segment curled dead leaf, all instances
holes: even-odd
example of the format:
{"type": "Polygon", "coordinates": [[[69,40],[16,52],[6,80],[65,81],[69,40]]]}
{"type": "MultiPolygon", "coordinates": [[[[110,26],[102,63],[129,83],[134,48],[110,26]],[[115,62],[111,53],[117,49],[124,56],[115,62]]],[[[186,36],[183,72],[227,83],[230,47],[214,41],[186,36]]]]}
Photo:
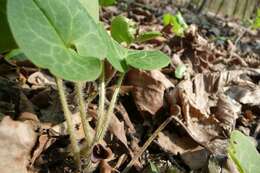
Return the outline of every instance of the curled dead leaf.
{"type": "Polygon", "coordinates": [[[160,72],[161,71],[155,70],[148,72],[135,70],[131,70],[128,74],[127,79],[129,85],[133,85],[134,89],[133,88],[132,94],[138,109],[143,112],[147,112],[153,115],[163,106],[163,98],[165,89],[175,86],[160,72]]]}

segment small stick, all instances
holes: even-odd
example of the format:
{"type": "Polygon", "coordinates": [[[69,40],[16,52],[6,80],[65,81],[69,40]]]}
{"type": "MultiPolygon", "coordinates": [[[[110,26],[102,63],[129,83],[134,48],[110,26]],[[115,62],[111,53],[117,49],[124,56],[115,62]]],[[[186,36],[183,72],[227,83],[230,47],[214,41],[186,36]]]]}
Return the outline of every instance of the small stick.
{"type": "Polygon", "coordinates": [[[173,116],[178,116],[179,113],[180,115],[180,108],[178,107],[177,106],[178,110],[178,111],[176,115],[172,115],[165,120],[156,130],[148,139],[137,154],[136,154],[128,164],[124,170],[123,169],[122,173],[126,173],[130,170],[133,165],[137,160],[144,152],[152,142],[165,127],[173,120],[173,116]]]}

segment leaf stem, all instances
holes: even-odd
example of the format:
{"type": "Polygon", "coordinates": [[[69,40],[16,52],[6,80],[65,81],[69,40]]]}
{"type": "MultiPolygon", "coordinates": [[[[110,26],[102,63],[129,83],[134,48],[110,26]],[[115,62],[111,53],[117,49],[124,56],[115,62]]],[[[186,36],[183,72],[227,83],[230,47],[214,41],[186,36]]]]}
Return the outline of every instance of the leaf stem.
{"type": "Polygon", "coordinates": [[[104,117],[105,113],[105,99],[106,95],[105,84],[105,70],[104,63],[103,61],[102,68],[102,72],[100,77],[100,81],[99,96],[99,105],[98,116],[96,128],[96,132],[93,142],[93,146],[97,141],[97,136],[98,136],[100,131],[102,130],[103,126],[103,124],[102,126],[105,116],[104,117]]]}
{"type": "Polygon", "coordinates": [[[116,85],[116,87],[111,100],[107,113],[105,114],[101,125],[102,128],[100,128],[95,137],[95,139],[97,143],[104,138],[105,134],[110,123],[111,118],[113,114],[114,109],[117,99],[120,89],[125,74],[123,73],[121,73],[116,85]]]}
{"type": "Polygon", "coordinates": [[[75,84],[77,97],[79,105],[79,109],[80,113],[81,121],[83,128],[85,136],[86,144],[87,144],[87,148],[89,148],[92,142],[92,135],[89,133],[91,133],[91,129],[89,128],[91,128],[87,119],[88,119],[87,113],[86,112],[86,108],[84,98],[83,91],[82,93],[83,89],[83,83],[81,82],[76,82],[75,84]]]}
{"type": "Polygon", "coordinates": [[[64,114],[66,120],[67,126],[68,131],[71,143],[71,145],[74,157],[76,162],[78,166],[79,169],[80,167],[80,150],[78,145],[77,140],[75,133],[72,119],[70,109],[69,111],[68,104],[66,98],[65,90],[63,86],[63,80],[57,77],[56,76],[56,81],[60,98],[60,99],[62,106],[64,114]]]}
{"type": "MultiPolygon", "coordinates": [[[[125,74],[123,73],[122,72],[117,82],[116,87],[111,100],[108,110],[105,114],[105,112],[104,108],[99,110],[99,118],[97,123],[97,127],[95,136],[91,146],[91,149],[84,153],[87,157],[87,159],[85,163],[86,165],[86,169],[85,167],[84,171],[88,171],[92,169],[93,165],[94,164],[91,164],[90,156],[92,148],[93,150],[94,145],[100,142],[104,137],[110,122],[113,112],[117,99],[118,93],[119,95],[120,87],[121,85],[125,74]]],[[[105,105],[105,89],[105,82],[103,77],[101,75],[100,92],[99,105],[103,106],[104,103],[105,105]]]]}

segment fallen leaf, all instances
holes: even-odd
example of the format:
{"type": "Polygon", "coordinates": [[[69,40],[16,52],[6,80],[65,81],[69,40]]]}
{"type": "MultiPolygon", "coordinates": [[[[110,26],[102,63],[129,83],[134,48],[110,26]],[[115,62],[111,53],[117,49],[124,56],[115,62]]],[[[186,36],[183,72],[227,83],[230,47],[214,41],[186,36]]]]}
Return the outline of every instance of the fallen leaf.
{"type": "Polygon", "coordinates": [[[151,115],[155,115],[157,111],[158,111],[162,108],[163,104],[163,98],[165,89],[175,86],[158,70],[153,70],[149,72],[134,70],[132,70],[128,73],[127,78],[128,84],[133,86],[134,87],[132,93],[134,100],[139,110],[143,112],[147,112],[151,114],[151,115]]]}
{"type": "Polygon", "coordinates": [[[181,157],[185,164],[186,164],[191,168],[189,169],[196,170],[205,167],[207,165],[209,157],[210,154],[208,150],[200,146],[195,149],[188,151],[182,154],[181,157]]]}
{"type": "Polygon", "coordinates": [[[164,151],[174,155],[182,154],[188,151],[188,150],[195,149],[198,145],[197,143],[192,140],[189,136],[183,136],[181,137],[177,135],[174,133],[164,132],[160,132],[158,135],[156,142],[164,151]]]}
{"type": "MultiPolygon", "coordinates": [[[[215,151],[219,154],[224,154],[225,150],[220,150],[217,148],[222,148],[218,140],[223,140],[222,144],[226,144],[227,135],[234,129],[237,119],[241,112],[241,103],[237,102],[234,97],[230,96],[227,91],[232,87],[234,83],[241,84],[248,84],[245,86],[254,86],[257,88],[256,84],[252,83],[249,77],[244,76],[260,76],[259,70],[245,69],[241,70],[226,71],[213,73],[197,74],[191,80],[187,79],[179,83],[175,89],[171,91],[172,95],[166,97],[170,105],[179,104],[182,109],[182,116],[174,118],[188,133],[194,140],[214,153],[215,151]]],[[[250,91],[252,96],[255,90],[247,90],[250,91]]]]}
{"type": "Polygon", "coordinates": [[[0,144],[0,160],[1,160],[0,164],[0,168],[1,172],[6,173],[28,173],[27,168],[29,162],[31,151],[36,143],[37,135],[34,130],[33,126],[30,125],[25,122],[21,122],[12,120],[10,117],[4,117],[2,121],[0,123],[0,139],[1,137],[0,144]]]}

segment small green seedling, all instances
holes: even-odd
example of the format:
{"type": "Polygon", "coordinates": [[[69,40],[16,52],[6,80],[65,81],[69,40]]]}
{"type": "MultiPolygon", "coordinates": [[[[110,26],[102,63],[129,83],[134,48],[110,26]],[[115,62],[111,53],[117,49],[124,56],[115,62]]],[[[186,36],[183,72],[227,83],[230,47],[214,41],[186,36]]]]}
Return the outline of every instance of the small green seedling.
{"type": "Polygon", "coordinates": [[[260,27],[260,8],[258,9],[257,10],[256,17],[254,21],[253,20],[252,28],[255,29],[259,29],[260,27]]]}
{"type": "Polygon", "coordinates": [[[173,15],[169,13],[164,14],[163,18],[163,22],[164,26],[171,26],[172,28],[172,32],[176,34],[178,36],[184,37],[182,36],[184,36],[184,32],[187,30],[188,26],[185,21],[180,12],[179,12],[175,15],[173,15]]]}
{"type": "Polygon", "coordinates": [[[8,21],[13,35],[19,47],[28,59],[41,68],[47,69],[56,77],[57,85],[64,114],[67,124],[74,156],[80,169],[82,156],[86,160],[84,166],[84,172],[90,172],[92,164],[90,159],[92,150],[95,145],[101,142],[104,137],[110,122],[111,118],[125,73],[131,68],[147,70],[159,69],[168,65],[170,61],[168,56],[159,51],[149,51],[131,50],[124,47],[114,40],[110,36],[98,19],[99,17],[99,7],[98,0],[8,0],[7,11],[8,21]],[[63,79],[75,82],[77,96],[78,100],[81,119],[85,135],[86,142],[86,146],[80,151],[76,138],[72,121],[71,115],[66,98],[66,94],[63,87],[63,79]],[[95,134],[91,134],[90,125],[86,118],[85,104],[82,89],[84,82],[89,81],[93,81],[99,78],[99,100],[98,117],[95,134]],[[105,77],[104,62],[106,58],[119,73],[119,77],[109,106],[107,110],[105,108],[105,77]]]}
{"type": "Polygon", "coordinates": [[[260,155],[256,149],[255,145],[253,143],[250,138],[246,136],[240,132],[236,130],[232,132],[229,143],[228,149],[228,153],[229,157],[233,160],[237,167],[240,173],[256,173],[260,171],[260,155]]]}
{"type": "Polygon", "coordinates": [[[136,24],[131,20],[123,16],[118,16],[114,18],[111,23],[111,36],[119,43],[125,42],[128,44],[132,43],[134,40],[136,32],[136,24]]]}
{"type": "Polygon", "coordinates": [[[137,27],[135,22],[123,16],[118,16],[114,18],[111,23],[111,36],[119,43],[123,43],[124,41],[128,45],[134,42],[140,43],[151,40],[157,37],[163,35],[159,32],[155,31],[142,32],[144,33],[137,34],[137,27]]]}
{"type": "Polygon", "coordinates": [[[182,79],[187,69],[187,68],[185,64],[181,64],[177,66],[175,70],[175,77],[178,79],[182,79]]]}

